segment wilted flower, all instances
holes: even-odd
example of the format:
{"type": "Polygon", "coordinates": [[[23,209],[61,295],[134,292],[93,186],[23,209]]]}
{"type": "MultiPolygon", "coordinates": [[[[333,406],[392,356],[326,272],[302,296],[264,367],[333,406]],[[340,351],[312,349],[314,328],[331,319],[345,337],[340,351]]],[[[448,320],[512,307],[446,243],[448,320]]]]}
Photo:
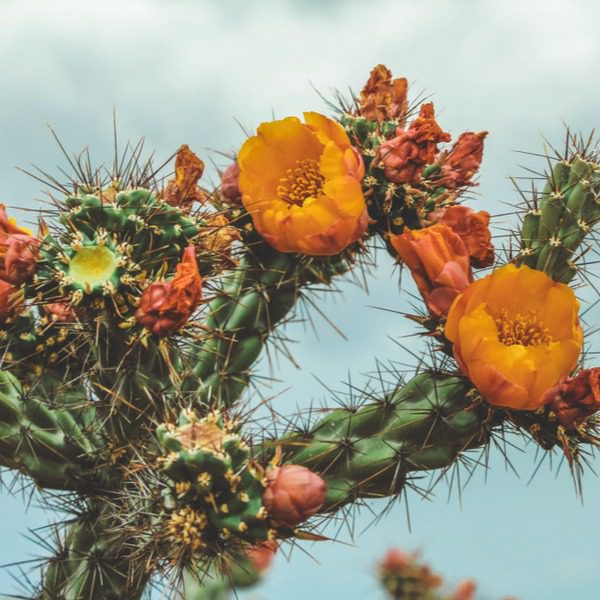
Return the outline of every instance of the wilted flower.
{"type": "Polygon", "coordinates": [[[470,284],[455,301],[450,310],[445,329],[446,336],[454,345],[454,354],[463,371],[490,404],[520,410],[535,410],[549,400],[544,393],[572,371],[576,366],[581,349],[583,336],[578,317],[579,304],[572,289],[565,285],[554,281],[544,273],[525,266],[519,267],[509,264],[470,284]]]}
{"type": "Polygon", "coordinates": [[[15,220],[7,217],[4,205],[0,204],[0,279],[15,285],[20,285],[29,279],[35,272],[40,241],[33,236],[29,230],[17,226],[15,220]]]}
{"type": "Polygon", "coordinates": [[[477,268],[482,268],[492,265],[494,261],[494,248],[491,242],[491,233],[488,226],[490,218],[489,212],[483,211],[476,212],[466,206],[460,205],[455,205],[446,208],[439,221],[449,226],[453,231],[459,235],[465,244],[469,253],[471,261],[471,265],[477,268]]]}
{"type": "Polygon", "coordinates": [[[479,133],[469,132],[462,133],[459,138],[449,152],[443,153],[438,161],[441,165],[441,173],[440,178],[435,181],[437,183],[451,189],[453,189],[470,184],[473,177],[479,169],[483,155],[484,140],[488,133],[484,131],[479,133]]]}
{"type": "Polygon", "coordinates": [[[198,270],[194,246],[189,246],[184,252],[182,260],[177,266],[174,278],[170,282],[162,281],[153,282],[143,293],[135,316],[140,323],[154,333],[161,336],[175,332],[185,324],[199,304],[202,296],[202,279],[198,270]]]}
{"type": "Polygon", "coordinates": [[[390,237],[390,242],[398,254],[399,258],[408,266],[420,292],[424,299],[430,312],[439,319],[446,316],[455,298],[468,286],[471,279],[468,250],[460,237],[444,224],[438,224],[419,230],[406,229],[402,234],[390,237]]]}
{"type": "Polygon", "coordinates": [[[190,149],[188,145],[182,145],[177,152],[175,164],[175,178],[169,181],[163,193],[164,200],[171,205],[181,208],[186,211],[190,210],[194,202],[198,202],[202,203],[205,199],[205,194],[198,188],[197,183],[204,171],[204,163],[190,149]]]}
{"type": "Polygon", "coordinates": [[[400,572],[411,564],[414,560],[414,556],[396,547],[392,547],[387,550],[380,564],[380,569],[391,573],[394,572],[400,572]]]}
{"type": "Polygon", "coordinates": [[[269,513],[271,520],[276,526],[292,528],[317,513],[322,506],[325,500],[327,489],[325,481],[318,475],[306,467],[290,464],[279,467],[273,467],[267,471],[267,487],[263,495],[263,504],[269,513]]]}
{"type": "Polygon", "coordinates": [[[240,240],[240,234],[237,228],[231,225],[226,217],[222,214],[205,216],[205,225],[200,234],[197,244],[201,249],[221,256],[226,259],[230,258],[232,245],[234,241],[240,240]]]}
{"type": "Polygon", "coordinates": [[[380,64],[372,69],[369,79],[361,91],[358,101],[359,105],[358,114],[366,119],[379,121],[401,119],[405,116],[408,109],[407,93],[408,85],[406,78],[400,78],[392,79],[391,71],[385,65],[380,64]]]}
{"type": "Polygon", "coordinates": [[[558,384],[547,390],[544,396],[545,401],[555,413],[560,424],[567,430],[573,430],[585,422],[587,418],[600,410],[600,368],[583,369],[574,377],[563,377],[558,384]]]}
{"type": "Polygon", "coordinates": [[[239,184],[245,209],[251,214],[255,228],[268,243],[281,252],[297,252],[309,255],[326,256],[337,254],[362,236],[368,224],[368,214],[361,184],[364,171],[363,161],[352,147],[347,135],[338,123],[318,113],[304,113],[306,124],[294,117],[261,124],[256,135],[245,141],[237,157],[240,170],[239,184]]]}
{"type": "Polygon", "coordinates": [[[435,120],[433,103],[426,103],[421,106],[419,116],[412,121],[408,129],[397,128],[395,137],[382,143],[379,149],[379,155],[384,171],[384,175],[389,181],[399,184],[415,184],[421,180],[423,167],[434,162],[437,151],[437,144],[451,139],[449,134],[445,133],[439,126],[435,120]]]}
{"type": "Polygon", "coordinates": [[[443,582],[442,577],[434,573],[428,565],[422,563],[418,555],[414,553],[409,554],[397,548],[389,548],[379,566],[379,573],[383,584],[390,594],[396,598],[412,597],[429,598],[432,591],[440,586],[443,582]]]}

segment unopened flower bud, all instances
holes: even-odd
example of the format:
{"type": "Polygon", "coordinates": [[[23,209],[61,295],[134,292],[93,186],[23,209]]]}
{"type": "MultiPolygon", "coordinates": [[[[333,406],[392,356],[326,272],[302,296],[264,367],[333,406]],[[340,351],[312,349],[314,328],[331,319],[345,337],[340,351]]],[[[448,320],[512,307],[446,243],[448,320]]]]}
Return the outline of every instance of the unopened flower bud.
{"type": "Polygon", "coordinates": [[[241,193],[238,186],[240,170],[237,162],[234,162],[221,174],[221,194],[234,205],[241,205],[241,193]]]}
{"type": "Polygon", "coordinates": [[[263,495],[263,503],[270,515],[272,523],[276,526],[292,528],[317,513],[322,506],[325,500],[327,489],[326,483],[320,476],[303,466],[291,464],[273,468],[267,471],[267,487],[263,495]]]}

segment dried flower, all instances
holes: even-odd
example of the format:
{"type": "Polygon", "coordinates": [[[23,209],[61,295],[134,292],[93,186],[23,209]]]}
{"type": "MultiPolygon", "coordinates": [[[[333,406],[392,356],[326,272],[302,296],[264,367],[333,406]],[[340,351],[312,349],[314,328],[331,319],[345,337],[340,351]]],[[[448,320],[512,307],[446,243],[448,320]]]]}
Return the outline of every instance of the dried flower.
{"type": "Polygon", "coordinates": [[[472,179],[479,169],[483,155],[484,140],[488,133],[484,131],[478,133],[470,132],[466,132],[461,135],[449,152],[443,153],[438,161],[441,165],[441,173],[440,178],[435,182],[450,189],[455,189],[462,186],[472,184],[472,179]]]}
{"type": "Polygon", "coordinates": [[[136,315],[137,320],[145,327],[154,333],[161,336],[170,334],[180,329],[188,320],[199,304],[202,296],[202,279],[198,270],[194,246],[189,246],[184,252],[182,260],[177,266],[174,278],[170,282],[162,281],[154,282],[143,292],[136,315]]]}
{"type": "Polygon", "coordinates": [[[450,136],[441,129],[435,120],[433,103],[427,103],[422,105],[418,116],[410,125],[408,129],[397,128],[395,137],[382,143],[379,149],[379,158],[383,166],[385,176],[389,181],[399,184],[417,184],[421,179],[423,169],[425,165],[433,163],[437,152],[437,143],[450,141],[450,136]]]}
{"type": "Polygon", "coordinates": [[[407,93],[408,85],[406,78],[400,78],[392,79],[391,71],[385,65],[380,64],[373,68],[367,82],[360,93],[358,114],[366,119],[379,121],[400,119],[401,126],[408,109],[407,93]]]}
{"type": "Polygon", "coordinates": [[[163,193],[163,199],[171,205],[181,208],[185,211],[189,211],[194,202],[198,202],[203,203],[205,199],[205,194],[198,188],[197,183],[204,171],[204,162],[194,154],[187,145],[182,145],[176,153],[175,170],[175,178],[169,181],[163,193]]]}
{"type": "Polygon", "coordinates": [[[544,400],[555,413],[560,424],[567,430],[573,430],[585,422],[587,418],[600,410],[600,368],[583,369],[574,377],[563,377],[558,384],[548,389],[544,395],[544,400]]]}

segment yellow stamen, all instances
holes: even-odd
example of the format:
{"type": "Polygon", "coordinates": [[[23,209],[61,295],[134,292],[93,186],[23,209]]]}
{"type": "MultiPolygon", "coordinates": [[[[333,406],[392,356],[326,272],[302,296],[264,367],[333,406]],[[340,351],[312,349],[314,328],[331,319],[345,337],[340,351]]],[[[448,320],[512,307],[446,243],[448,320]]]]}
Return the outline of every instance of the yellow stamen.
{"type": "Polygon", "coordinates": [[[310,197],[315,198],[321,194],[325,179],[320,171],[318,161],[311,159],[306,159],[302,160],[296,160],[294,167],[286,170],[285,176],[280,179],[277,188],[277,193],[278,197],[291,205],[295,205],[302,206],[305,201],[310,197]]]}

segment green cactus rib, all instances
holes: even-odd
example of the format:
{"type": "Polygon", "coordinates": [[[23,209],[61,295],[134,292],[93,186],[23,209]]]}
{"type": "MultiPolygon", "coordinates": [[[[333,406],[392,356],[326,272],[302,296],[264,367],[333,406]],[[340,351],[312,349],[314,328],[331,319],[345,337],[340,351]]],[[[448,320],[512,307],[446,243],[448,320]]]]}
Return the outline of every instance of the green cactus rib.
{"type": "Polygon", "coordinates": [[[221,293],[209,304],[206,324],[210,333],[202,344],[191,351],[190,362],[193,372],[182,385],[184,391],[195,391],[195,402],[200,405],[217,401],[226,406],[231,406],[239,397],[249,383],[250,369],[259,356],[272,329],[290,313],[299,296],[300,280],[297,261],[294,255],[279,253],[267,247],[263,246],[247,253],[240,262],[239,268],[232,272],[221,293]]]}
{"type": "Polygon", "coordinates": [[[110,514],[101,503],[90,502],[87,511],[68,525],[66,534],[60,544],[58,552],[48,561],[38,600],[137,600],[141,597],[150,575],[139,561],[132,560],[128,554],[127,540],[118,534],[118,525],[114,523],[110,514]]]}
{"type": "Polygon", "coordinates": [[[600,165],[592,158],[576,151],[571,157],[556,162],[536,205],[524,215],[521,231],[521,250],[515,261],[519,265],[525,265],[545,272],[555,280],[564,283],[570,282],[578,271],[576,261],[585,239],[600,219],[600,204],[597,199],[600,189],[600,165]]]}
{"type": "Polygon", "coordinates": [[[464,450],[485,445],[489,439],[488,408],[478,401],[471,384],[463,378],[424,372],[417,375],[405,385],[378,401],[367,404],[358,409],[342,408],[334,410],[306,431],[288,434],[281,438],[267,442],[263,449],[272,452],[278,445],[283,451],[283,462],[303,465],[320,474],[327,481],[328,493],[322,512],[332,512],[359,498],[377,498],[395,495],[401,491],[410,472],[446,468],[451,465],[464,450]]]}
{"type": "Polygon", "coordinates": [[[75,489],[98,484],[101,474],[95,472],[95,460],[102,446],[99,440],[92,432],[94,417],[93,410],[88,407],[83,389],[76,387],[63,390],[56,380],[48,376],[31,389],[25,391],[17,379],[7,371],[0,371],[0,464],[29,476],[41,487],[57,489],[75,489]],[[51,408],[47,401],[48,396],[57,399],[62,408],[51,408]]]}

